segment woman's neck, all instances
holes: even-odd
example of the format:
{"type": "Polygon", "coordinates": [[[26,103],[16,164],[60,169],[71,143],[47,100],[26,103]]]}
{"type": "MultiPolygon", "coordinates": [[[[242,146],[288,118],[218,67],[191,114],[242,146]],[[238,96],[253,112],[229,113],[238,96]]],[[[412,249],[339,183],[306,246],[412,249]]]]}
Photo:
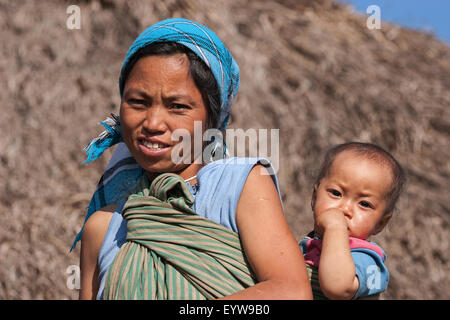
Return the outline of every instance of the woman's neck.
{"type": "MultiPolygon", "coordinates": [[[[173,172],[170,172],[179,175],[182,179],[186,180],[190,180],[189,182],[191,183],[196,181],[196,179],[191,179],[191,178],[195,177],[200,170],[200,169],[206,165],[206,163],[198,164],[193,163],[187,167],[181,170],[173,172]]],[[[163,173],[164,172],[152,172],[146,171],[147,176],[149,179],[151,181],[159,175],[163,173]]]]}

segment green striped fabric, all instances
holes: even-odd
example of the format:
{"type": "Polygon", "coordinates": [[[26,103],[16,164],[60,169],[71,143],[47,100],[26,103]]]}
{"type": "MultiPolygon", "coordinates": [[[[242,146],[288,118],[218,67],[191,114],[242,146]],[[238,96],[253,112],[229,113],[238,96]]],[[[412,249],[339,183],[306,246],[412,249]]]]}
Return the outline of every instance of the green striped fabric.
{"type": "Polygon", "coordinates": [[[155,178],[150,187],[148,177],[144,175],[137,187],[135,193],[129,196],[122,213],[127,222],[127,241],[119,250],[108,272],[105,284],[104,299],[213,299],[229,295],[255,284],[255,278],[244,256],[239,237],[236,233],[213,221],[198,216],[191,208],[194,200],[184,180],[179,175],[167,173],[155,178]]]}
{"type": "MultiPolygon", "coordinates": [[[[328,299],[323,293],[320,287],[319,279],[318,274],[318,268],[307,264],[306,265],[308,276],[311,284],[313,296],[314,301],[315,300],[328,300],[328,299]]],[[[357,299],[362,300],[376,300],[380,298],[380,294],[374,294],[374,295],[362,297],[357,298],[357,299]]]]}
{"type": "Polygon", "coordinates": [[[306,267],[308,275],[311,284],[313,296],[314,301],[315,300],[328,300],[328,299],[323,293],[320,287],[319,279],[318,274],[318,268],[310,265],[306,263],[306,267]]]}

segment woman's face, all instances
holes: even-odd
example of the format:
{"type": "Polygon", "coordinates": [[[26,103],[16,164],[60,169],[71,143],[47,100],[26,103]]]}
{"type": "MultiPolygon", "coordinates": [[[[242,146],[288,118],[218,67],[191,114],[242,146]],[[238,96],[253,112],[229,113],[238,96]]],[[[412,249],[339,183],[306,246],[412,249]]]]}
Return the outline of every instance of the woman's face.
{"type": "Polygon", "coordinates": [[[124,141],[132,154],[150,177],[162,173],[170,172],[178,174],[185,179],[195,175],[202,165],[193,162],[194,156],[188,161],[182,161],[185,163],[175,164],[172,160],[172,152],[179,141],[172,141],[172,133],[178,129],[183,129],[191,135],[191,154],[193,155],[194,121],[202,121],[202,132],[204,132],[207,118],[207,110],[201,93],[197,87],[189,71],[190,62],[186,54],[181,54],[150,56],[144,57],[138,60],[129,74],[124,87],[120,109],[121,129],[124,141]]]}

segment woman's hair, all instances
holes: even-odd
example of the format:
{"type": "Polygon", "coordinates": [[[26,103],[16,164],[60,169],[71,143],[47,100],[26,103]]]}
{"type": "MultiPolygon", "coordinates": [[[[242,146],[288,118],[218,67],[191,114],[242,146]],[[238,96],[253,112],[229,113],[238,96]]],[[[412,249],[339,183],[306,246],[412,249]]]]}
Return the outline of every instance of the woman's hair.
{"type": "Polygon", "coordinates": [[[207,128],[215,128],[217,125],[220,113],[220,92],[215,78],[212,72],[205,62],[192,51],[184,45],[174,42],[155,42],[138,50],[131,58],[123,71],[120,85],[123,89],[128,76],[136,62],[141,58],[154,55],[171,55],[179,53],[183,53],[187,55],[190,63],[190,73],[197,87],[201,93],[207,109],[207,128]]]}
{"type": "Polygon", "coordinates": [[[374,160],[381,164],[386,165],[391,169],[392,177],[391,189],[384,195],[387,201],[384,214],[392,213],[395,208],[395,205],[401,193],[406,182],[406,176],[404,170],[398,162],[389,152],[378,146],[370,143],[352,142],[347,142],[349,143],[340,144],[333,147],[326,152],[324,159],[314,185],[313,199],[312,203],[315,203],[316,190],[323,178],[325,178],[329,173],[336,156],[345,151],[351,151],[370,160],[374,160]]]}

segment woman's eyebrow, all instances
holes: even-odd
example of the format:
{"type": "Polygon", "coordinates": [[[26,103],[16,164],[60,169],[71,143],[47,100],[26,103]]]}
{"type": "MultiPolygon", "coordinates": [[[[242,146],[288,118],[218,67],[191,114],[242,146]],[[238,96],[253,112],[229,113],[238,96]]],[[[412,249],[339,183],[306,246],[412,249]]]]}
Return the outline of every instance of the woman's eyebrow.
{"type": "Polygon", "coordinates": [[[194,105],[196,105],[196,104],[193,98],[189,95],[181,93],[176,93],[165,96],[164,95],[163,99],[170,102],[177,101],[184,101],[187,103],[194,105]]]}
{"type": "MultiPolygon", "coordinates": [[[[197,104],[192,97],[188,94],[180,93],[176,93],[175,91],[175,93],[167,95],[168,96],[163,96],[163,100],[166,102],[182,101],[185,103],[195,107],[197,104]]],[[[141,97],[146,100],[151,101],[152,97],[146,93],[147,92],[143,90],[138,88],[132,88],[132,87],[124,91],[124,96],[135,95],[137,95],[141,97]]]]}
{"type": "Polygon", "coordinates": [[[135,94],[139,95],[146,99],[150,99],[151,97],[144,91],[140,89],[136,88],[130,88],[125,91],[124,95],[135,94]]]}

